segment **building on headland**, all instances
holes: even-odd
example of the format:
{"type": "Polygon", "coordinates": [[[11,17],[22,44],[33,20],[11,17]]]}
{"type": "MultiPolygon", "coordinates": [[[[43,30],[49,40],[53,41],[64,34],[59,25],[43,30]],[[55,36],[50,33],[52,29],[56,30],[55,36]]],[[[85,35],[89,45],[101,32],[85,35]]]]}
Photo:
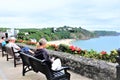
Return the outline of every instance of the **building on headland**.
{"type": "Polygon", "coordinates": [[[11,37],[12,36],[17,37],[17,35],[19,32],[19,30],[15,30],[14,28],[10,28],[12,29],[8,29],[5,34],[6,38],[11,37]]]}
{"type": "Polygon", "coordinates": [[[67,26],[63,26],[65,27],[54,28],[56,27],[52,28],[53,33],[54,32],[63,31],[73,31],[74,29],[74,28],[67,26]]]}

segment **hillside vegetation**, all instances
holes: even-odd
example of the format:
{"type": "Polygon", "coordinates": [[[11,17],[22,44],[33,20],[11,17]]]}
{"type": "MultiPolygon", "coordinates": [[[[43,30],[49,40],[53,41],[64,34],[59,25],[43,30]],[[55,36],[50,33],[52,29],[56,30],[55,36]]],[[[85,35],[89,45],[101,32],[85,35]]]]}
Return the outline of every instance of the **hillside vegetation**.
{"type": "Polygon", "coordinates": [[[120,34],[114,31],[94,31],[94,34],[97,36],[116,36],[120,34]]]}
{"type": "MultiPolygon", "coordinates": [[[[16,29],[20,31],[19,32],[17,38],[20,39],[26,40],[35,39],[38,41],[39,39],[44,37],[45,38],[49,41],[52,40],[67,39],[86,39],[102,36],[107,36],[114,35],[118,35],[118,33],[114,31],[92,31],[92,32],[87,30],[80,27],[79,28],[75,27],[63,26],[65,27],[53,28],[47,28],[37,29],[33,28],[25,29],[16,29]]],[[[0,28],[1,33],[2,32],[5,32],[8,28],[0,28]]]]}
{"type": "Polygon", "coordinates": [[[82,27],[76,28],[75,28],[64,26],[65,27],[54,28],[50,28],[36,29],[20,29],[20,33],[18,35],[18,39],[27,39],[27,40],[31,38],[33,39],[34,38],[38,40],[43,37],[47,39],[48,41],[52,40],[67,39],[88,39],[92,37],[95,37],[95,34],[94,33],[87,30],[80,28],[82,27]],[[26,35],[24,34],[27,33],[26,35]]]}

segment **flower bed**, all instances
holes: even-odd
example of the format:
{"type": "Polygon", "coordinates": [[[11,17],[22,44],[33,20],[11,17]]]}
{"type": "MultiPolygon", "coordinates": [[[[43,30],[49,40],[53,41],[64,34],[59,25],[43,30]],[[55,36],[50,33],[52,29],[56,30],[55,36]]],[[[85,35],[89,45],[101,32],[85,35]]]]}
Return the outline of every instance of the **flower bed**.
{"type": "Polygon", "coordinates": [[[28,45],[36,45],[36,42],[27,41],[23,40],[16,40],[17,43],[24,43],[28,45]]]}
{"type": "Polygon", "coordinates": [[[93,50],[87,51],[88,50],[83,50],[80,48],[74,46],[70,46],[63,44],[58,45],[52,44],[50,45],[48,45],[47,49],[51,49],[52,50],[65,52],[77,55],[83,56],[88,58],[92,58],[99,59],[114,63],[116,62],[116,59],[115,58],[118,54],[116,50],[111,51],[109,54],[105,51],[97,52],[93,50]]]}
{"type": "MultiPolygon", "coordinates": [[[[71,68],[69,69],[77,73],[83,75],[81,76],[85,76],[93,79],[94,80],[116,80],[116,74],[117,70],[116,72],[116,66],[119,64],[113,63],[112,63],[105,61],[92,58],[88,58],[77,55],[76,55],[78,53],[75,53],[75,55],[73,55],[73,53],[69,53],[69,54],[65,52],[63,52],[51,50],[46,49],[50,56],[55,56],[61,59],[62,65],[64,66],[68,66],[71,68]]],[[[37,49],[34,47],[36,46],[32,46],[24,44],[18,43],[18,45],[23,47],[26,46],[27,46],[33,50],[37,49]]],[[[58,46],[54,45],[48,45],[49,48],[54,49],[54,47],[58,49],[56,50],[59,50],[58,46]]],[[[103,51],[101,54],[105,54],[103,51]]],[[[67,47],[66,44],[65,47],[67,47]]],[[[61,48],[64,50],[62,47],[61,48]]]]}
{"type": "MultiPolygon", "coordinates": [[[[87,51],[89,50],[82,50],[81,48],[73,46],[73,45],[70,46],[63,44],[58,45],[52,44],[48,45],[47,44],[47,49],[58,51],[70,53],[76,55],[85,56],[83,57],[92,58],[103,60],[114,63],[116,62],[116,59],[115,59],[117,55],[118,55],[117,50],[112,50],[109,54],[105,51],[97,52],[93,50],[87,51]]],[[[20,40],[15,41],[19,43],[24,43],[28,45],[37,45],[35,44],[37,43],[28,41],[20,40]]]]}

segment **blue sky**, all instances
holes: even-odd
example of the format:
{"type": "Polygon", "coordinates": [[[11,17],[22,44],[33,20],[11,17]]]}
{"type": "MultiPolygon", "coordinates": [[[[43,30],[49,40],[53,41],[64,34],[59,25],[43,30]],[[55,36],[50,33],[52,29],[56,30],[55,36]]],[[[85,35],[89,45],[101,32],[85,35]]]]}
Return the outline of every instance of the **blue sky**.
{"type": "Polygon", "coordinates": [[[0,0],[0,27],[12,27],[21,28],[19,27],[26,28],[33,28],[52,27],[57,27],[67,25],[67,26],[80,27],[90,30],[115,30],[120,32],[120,0],[0,0]]]}

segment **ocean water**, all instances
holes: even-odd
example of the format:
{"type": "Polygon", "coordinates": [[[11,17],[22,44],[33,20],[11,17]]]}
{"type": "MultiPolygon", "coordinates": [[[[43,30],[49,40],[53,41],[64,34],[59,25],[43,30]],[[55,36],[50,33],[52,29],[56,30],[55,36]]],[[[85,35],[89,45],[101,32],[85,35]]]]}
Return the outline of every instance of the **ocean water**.
{"type": "Polygon", "coordinates": [[[84,50],[91,50],[92,49],[98,52],[105,51],[107,51],[109,54],[111,50],[112,52],[112,50],[120,48],[120,36],[106,36],[104,37],[94,38],[87,40],[79,40],[72,42],[72,45],[76,46],[84,50]]]}

